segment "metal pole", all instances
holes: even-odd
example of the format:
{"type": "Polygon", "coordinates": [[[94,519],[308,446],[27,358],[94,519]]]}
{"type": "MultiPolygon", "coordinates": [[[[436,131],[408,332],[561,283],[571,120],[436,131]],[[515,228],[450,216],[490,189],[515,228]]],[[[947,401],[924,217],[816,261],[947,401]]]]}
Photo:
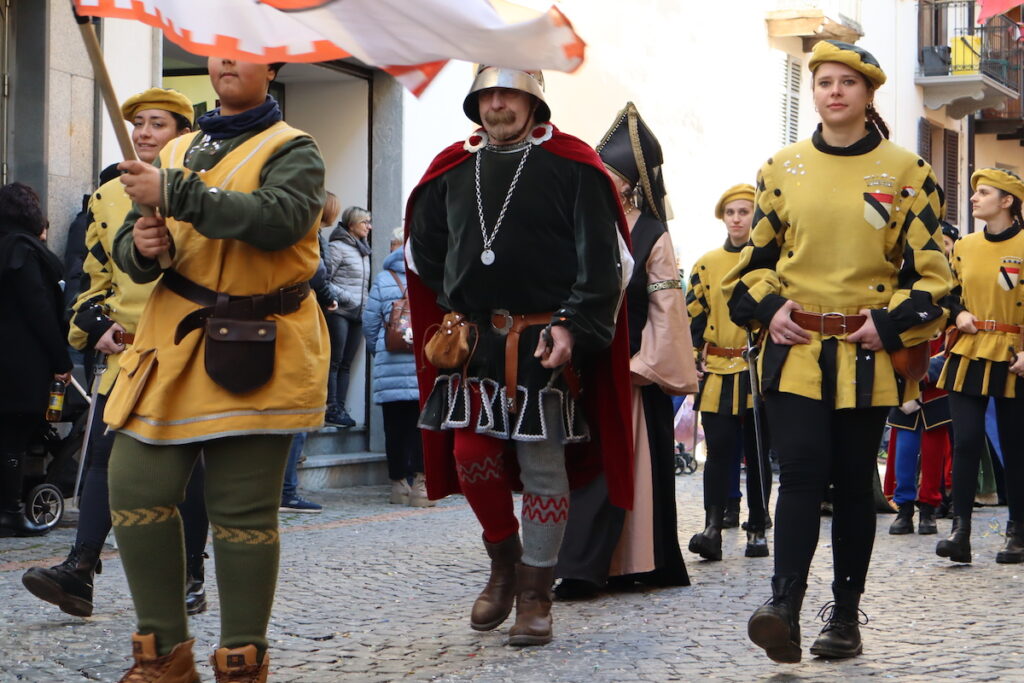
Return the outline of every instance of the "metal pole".
{"type": "MultiPolygon", "coordinates": [[[[71,507],[79,510],[79,495],[91,434],[93,420],[97,404],[98,394],[102,376],[107,369],[106,356],[101,352],[97,352],[94,367],[94,373],[92,383],[92,391],[91,400],[87,397],[90,406],[87,415],[87,419],[74,487],[71,507]]],[[[75,382],[76,387],[80,386],[75,382]]]]}
{"type": "Polygon", "coordinates": [[[763,439],[762,417],[763,403],[756,363],[760,348],[756,346],[753,331],[747,330],[747,348],[744,354],[748,364],[748,369],[753,406],[753,415],[755,435],[757,450],[756,456],[760,465],[759,474],[765,519],[768,520],[768,498],[770,490],[767,477],[771,476],[770,463],[763,439]]]}

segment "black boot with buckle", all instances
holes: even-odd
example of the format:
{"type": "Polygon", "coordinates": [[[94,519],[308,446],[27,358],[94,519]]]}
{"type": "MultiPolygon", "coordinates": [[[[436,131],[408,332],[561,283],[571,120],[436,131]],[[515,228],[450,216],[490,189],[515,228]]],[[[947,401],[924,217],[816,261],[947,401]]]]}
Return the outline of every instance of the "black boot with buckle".
{"type": "Polygon", "coordinates": [[[752,642],[765,650],[769,658],[779,663],[798,663],[802,656],[800,641],[799,614],[806,589],[806,583],[798,577],[786,577],[774,576],[772,580],[772,598],[754,612],[748,622],[748,636],[752,642]]]}
{"type": "Polygon", "coordinates": [[[1002,564],[1016,564],[1024,562],[1024,528],[1013,520],[1009,520],[1006,527],[1005,542],[1005,546],[996,554],[996,562],[1002,564]]]}
{"type": "Polygon", "coordinates": [[[825,659],[843,659],[860,655],[864,650],[858,625],[868,623],[867,617],[859,608],[861,594],[857,591],[833,586],[834,602],[828,602],[819,611],[818,615],[826,624],[810,649],[811,654],[825,659]],[[864,622],[860,621],[860,616],[864,616],[864,622]]]}
{"type": "Polygon", "coordinates": [[[925,535],[938,534],[936,521],[935,508],[927,503],[918,503],[919,517],[917,532],[920,535],[925,535]]]}
{"type": "Polygon", "coordinates": [[[952,532],[948,538],[938,542],[935,553],[939,556],[948,558],[952,561],[963,563],[972,563],[972,557],[970,541],[971,529],[971,519],[962,517],[954,517],[952,532]]]}
{"type": "Polygon", "coordinates": [[[719,506],[709,506],[706,511],[706,528],[701,532],[695,535],[690,539],[688,548],[691,552],[699,554],[704,559],[715,561],[722,559],[722,539],[721,532],[723,525],[723,508],[719,506]]]}
{"type": "Polygon", "coordinates": [[[913,518],[914,514],[914,504],[913,501],[899,504],[897,516],[887,532],[891,535],[899,535],[910,534],[914,532],[913,518]]]}
{"type": "Polygon", "coordinates": [[[58,606],[64,613],[80,617],[90,617],[93,612],[93,583],[95,574],[102,572],[102,564],[99,558],[99,550],[78,544],[74,546],[65,560],[61,563],[50,568],[32,567],[22,576],[22,583],[27,590],[40,599],[58,606]]]}

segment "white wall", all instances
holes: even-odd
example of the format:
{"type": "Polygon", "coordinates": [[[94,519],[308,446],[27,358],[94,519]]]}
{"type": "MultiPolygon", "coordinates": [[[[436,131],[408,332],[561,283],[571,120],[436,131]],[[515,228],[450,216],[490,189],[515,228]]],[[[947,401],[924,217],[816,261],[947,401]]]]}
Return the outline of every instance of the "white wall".
{"type": "MultiPolygon", "coordinates": [[[[104,57],[119,104],[127,100],[130,96],[161,84],[161,52],[158,31],[136,21],[112,19],[103,19],[102,42],[104,57]]],[[[112,124],[107,114],[105,107],[101,107],[100,169],[123,159],[112,124]]],[[[127,125],[123,119],[118,119],[116,125],[127,125]]]]}

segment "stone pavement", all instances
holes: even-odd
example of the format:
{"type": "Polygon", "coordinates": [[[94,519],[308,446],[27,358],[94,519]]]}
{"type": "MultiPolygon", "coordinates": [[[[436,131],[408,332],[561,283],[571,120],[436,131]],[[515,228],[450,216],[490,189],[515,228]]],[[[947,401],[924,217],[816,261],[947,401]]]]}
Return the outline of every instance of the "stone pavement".
{"type": "MultiPolygon", "coordinates": [[[[866,655],[844,662],[828,662],[808,657],[807,649],[821,625],[813,616],[829,596],[831,573],[829,522],[826,518],[803,612],[804,662],[794,665],[775,665],[745,638],[747,615],[768,597],[771,559],[744,559],[742,531],[726,530],[725,560],[713,564],[686,553],[693,586],[605,595],[586,603],[555,603],[556,641],[543,648],[512,649],[504,644],[508,624],[483,635],[468,628],[468,609],[485,579],[486,561],[474,518],[462,498],[451,498],[428,510],[387,505],[385,487],[364,487],[310,493],[327,507],[321,515],[283,514],[281,577],[270,632],[273,682],[389,681],[393,680],[626,682],[633,681],[802,681],[884,679],[904,681],[1024,681],[1024,611],[1021,606],[1024,566],[994,564],[1006,508],[976,509],[973,566],[956,566],[932,554],[936,536],[888,536],[889,516],[880,516],[868,592],[861,604],[872,620],[863,628],[866,655]]],[[[23,570],[32,564],[52,565],[62,559],[74,536],[67,523],[43,539],[0,539],[0,682],[116,681],[127,665],[134,616],[121,565],[113,549],[104,556],[104,574],[97,576],[97,610],[91,619],[76,619],[29,595],[19,582],[23,570]]],[[[681,545],[702,526],[700,474],[677,478],[681,545]]],[[[198,658],[205,660],[217,643],[216,585],[209,570],[210,611],[191,620],[198,658]]],[[[200,674],[209,682],[213,673],[203,660],[200,674]]],[[[940,532],[948,533],[949,520],[940,520],[940,532]]]]}

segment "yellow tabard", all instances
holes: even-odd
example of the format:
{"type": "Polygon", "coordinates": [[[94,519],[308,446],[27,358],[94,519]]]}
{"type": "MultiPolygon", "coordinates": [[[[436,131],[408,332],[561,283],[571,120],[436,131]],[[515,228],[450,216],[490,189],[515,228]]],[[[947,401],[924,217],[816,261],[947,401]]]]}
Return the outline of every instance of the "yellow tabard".
{"type": "MultiPolygon", "coordinates": [[[[276,356],[273,376],[264,386],[245,394],[232,394],[211,381],[204,367],[205,337],[202,330],[191,330],[178,345],[174,343],[175,329],[181,319],[201,306],[175,294],[161,283],[155,288],[138,327],[134,346],[122,355],[121,372],[106,409],[105,420],[111,427],[147,443],[168,444],[192,442],[233,435],[294,433],[319,428],[323,423],[330,344],[326,323],[314,296],[306,296],[298,312],[270,317],[277,323],[276,356]]],[[[241,296],[267,293],[312,279],[319,261],[317,234],[319,215],[302,240],[288,248],[269,252],[234,239],[207,239],[188,223],[167,218],[175,249],[173,268],[183,276],[209,289],[241,296]]],[[[304,134],[281,121],[233,149],[211,169],[197,172],[207,186],[224,191],[251,192],[259,188],[261,171],[268,159],[284,144],[304,134]]],[[[174,139],[161,153],[162,168],[184,168],[184,154],[198,133],[174,139]]]]}

